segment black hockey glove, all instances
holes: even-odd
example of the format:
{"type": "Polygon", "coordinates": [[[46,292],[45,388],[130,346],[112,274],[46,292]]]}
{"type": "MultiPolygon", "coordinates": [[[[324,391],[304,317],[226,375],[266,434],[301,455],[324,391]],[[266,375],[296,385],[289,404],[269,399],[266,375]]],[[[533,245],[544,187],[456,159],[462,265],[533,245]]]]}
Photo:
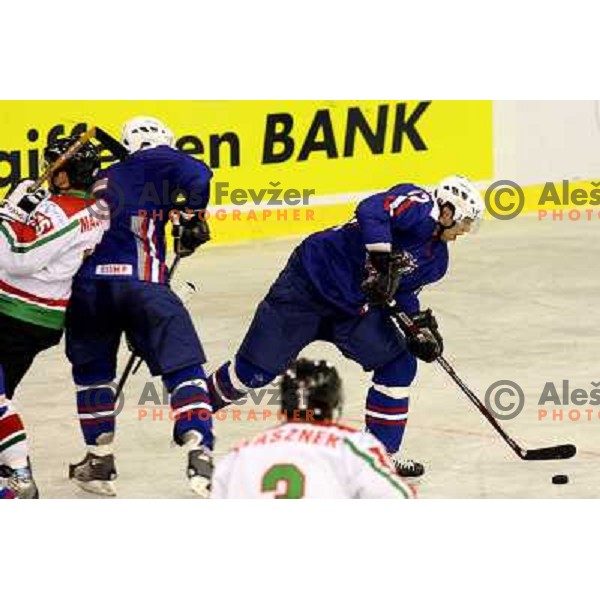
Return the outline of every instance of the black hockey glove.
{"type": "Polygon", "coordinates": [[[406,331],[409,352],[421,360],[428,363],[433,362],[443,354],[443,339],[439,331],[438,325],[437,321],[433,315],[431,309],[422,311],[412,318],[413,324],[417,327],[416,331],[406,331]]]}
{"type": "Polygon", "coordinates": [[[377,252],[373,251],[368,253],[367,261],[365,266],[367,275],[360,287],[367,297],[368,303],[372,305],[384,305],[392,300],[398,288],[401,278],[405,274],[409,273],[416,267],[413,257],[409,254],[405,252],[394,253],[386,252],[377,252]]]}
{"type": "Polygon", "coordinates": [[[211,240],[209,227],[205,218],[201,218],[197,212],[190,215],[182,214],[180,224],[176,226],[179,229],[175,235],[175,251],[177,255],[186,258],[190,256],[202,245],[211,240]]]}

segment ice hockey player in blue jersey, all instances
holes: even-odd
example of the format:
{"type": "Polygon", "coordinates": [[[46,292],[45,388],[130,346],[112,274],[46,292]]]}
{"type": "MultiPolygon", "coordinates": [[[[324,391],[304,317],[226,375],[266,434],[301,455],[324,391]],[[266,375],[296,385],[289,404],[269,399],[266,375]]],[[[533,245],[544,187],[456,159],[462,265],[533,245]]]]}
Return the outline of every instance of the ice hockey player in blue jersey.
{"type": "Polygon", "coordinates": [[[233,361],[227,362],[209,377],[209,387],[215,408],[240,399],[251,389],[265,386],[288,367],[304,347],[316,340],[330,341],[348,358],[356,362],[373,375],[366,401],[365,427],[382,442],[401,476],[418,477],[424,473],[423,464],[399,458],[399,450],[407,422],[409,402],[409,387],[417,375],[417,358],[431,363],[442,353],[443,341],[431,310],[421,310],[418,294],[422,287],[442,279],[448,268],[448,243],[471,230],[483,216],[484,203],[477,189],[464,177],[454,176],[444,180],[431,194],[421,187],[408,183],[400,184],[365,199],[357,207],[354,220],[347,224],[310,235],[294,250],[286,266],[258,307],[251,325],[233,361]],[[387,305],[393,299],[420,327],[420,334],[401,337],[388,322],[387,305]]]}
{"type": "Polygon", "coordinates": [[[213,435],[211,410],[203,364],[206,359],[191,318],[178,296],[171,290],[166,262],[166,227],[175,214],[178,228],[176,254],[187,257],[210,238],[202,213],[209,200],[212,172],[206,164],[174,148],[174,136],[162,122],[150,117],[138,117],[124,124],[121,143],[130,152],[129,156],[100,173],[93,189],[95,196],[108,202],[111,213],[111,226],[95,253],[77,275],[67,316],[67,355],[72,365],[77,391],[77,408],[87,452],[83,461],[70,467],[70,478],[87,491],[107,495],[116,495],[114,448],[117,356],[123,333],[138,356],[143,358],[153,376],[161,376],[169,394],[174,423],[173,441],[188,450],[188,476],[192,489],[201,496],[207,496],[212,468],[213,435]]]}

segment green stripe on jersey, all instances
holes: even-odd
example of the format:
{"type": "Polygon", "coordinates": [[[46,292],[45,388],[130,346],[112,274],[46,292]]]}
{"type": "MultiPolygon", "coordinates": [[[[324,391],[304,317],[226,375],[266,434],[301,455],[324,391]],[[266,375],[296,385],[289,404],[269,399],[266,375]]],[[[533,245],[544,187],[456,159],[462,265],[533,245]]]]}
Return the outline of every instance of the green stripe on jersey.
{"type": "Polygon", "coordinates": [[[387,480],[390,484],[401,492],[407,500],[411,498],[402,484],[395,480],[395,478],[377,465],[374,457],[367,454],[362,451],[346,437],[343,442],[352,450],[352,452],[361,458],[370,465],[372,469],[387,480]]]}
{"type": "Polygon", "coordinates": [[[0,222],[0,231],[5,237],[11,247],[12,252],[17,253],[25,253],[35,249],[69,233],[80,226],[79,220],[74,220],[63,228],[47,236],[30,243],[24,242],[19,242],[14,239],[1,221],[0,222]]]}
{"type": "Polygon", "coordinates": [[[12,437],[7,440],[2,444],[0,444],[0,452],[2,452],[8,448],[22,441],[26,440],[26,433],[22,432],[17,435],[12,437]]]}
{"type": "Polygon", "coordinates": [[[0,290],[0,312],[11,317],[40,326],[61,331],[64,327],[65,317],[65,310],[47,308],[25,302],[5,295],[0,290]]]}

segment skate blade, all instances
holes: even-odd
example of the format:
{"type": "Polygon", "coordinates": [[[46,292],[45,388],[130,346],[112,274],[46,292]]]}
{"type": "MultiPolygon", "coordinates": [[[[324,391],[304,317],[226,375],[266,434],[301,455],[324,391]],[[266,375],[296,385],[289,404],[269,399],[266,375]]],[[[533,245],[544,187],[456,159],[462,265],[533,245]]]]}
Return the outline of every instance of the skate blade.
{"type": "Polygon", "coordinates": [[[73,479],[77,486],[89,493],[96,495],[111,497],[117,496],[117,490],[114,482],[110,481],[80,481],[76,479],[73,479]]]}
{"type": "Polygon", "coordinates": [[[208,499],[210,495],[210,482],[203,478],[198,476],[189,478],[189,485],[191,490],[201,499],[208,499]]]}

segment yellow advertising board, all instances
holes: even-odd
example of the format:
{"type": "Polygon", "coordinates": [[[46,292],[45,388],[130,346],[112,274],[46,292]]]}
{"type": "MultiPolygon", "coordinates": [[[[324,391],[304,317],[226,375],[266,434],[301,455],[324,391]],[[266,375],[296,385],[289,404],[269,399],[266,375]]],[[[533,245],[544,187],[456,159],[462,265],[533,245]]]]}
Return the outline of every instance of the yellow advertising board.
{"type": "Polygon", "coordinates": [[[492,101],[327,101],[0,101],[0,191],[22,178],[38,176],[41,166],[41,153],[49,139],[83,131],[89,126],[98,125],[118,137],[121,124],[133,116],[144,114],[155,116],[167,123],[174,132],[180,149],[206,162],[215,172],[211,213],[215,240],[225,242],[310,232],[343,221],[352,214],[353,205],[361,196],[361,192],[384,189],[402,181],[431,184],[449,174],[461,173],[475,180],[490,180],[493,176],[492,101]],[[281,199],[309,196],[295,207],[281,199]]]}

